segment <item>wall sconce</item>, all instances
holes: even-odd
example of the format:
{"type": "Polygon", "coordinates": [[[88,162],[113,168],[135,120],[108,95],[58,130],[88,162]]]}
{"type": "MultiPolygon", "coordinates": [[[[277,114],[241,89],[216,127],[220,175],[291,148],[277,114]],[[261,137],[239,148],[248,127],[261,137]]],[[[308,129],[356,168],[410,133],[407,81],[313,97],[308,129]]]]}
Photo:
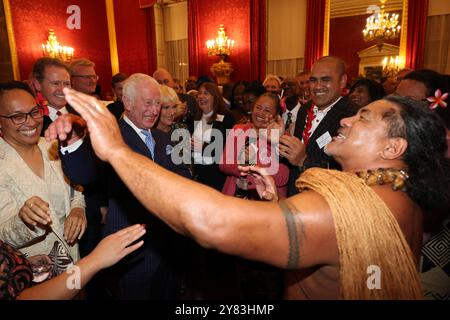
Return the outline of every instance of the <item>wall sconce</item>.
{"type": "Polygon", "coordinates": [[[218,85],[222,85],[230,82],[230,76],[233,71],[231,63],[225,62],[226,57],[230,55],[234,48],[235,40],[229,39],[225,32],[224,25],[220,24],[216,39],[211,39],[206,41],[206,45],[208,53],[208,56],[213,56],[215,55],[220,57],[220,61],[214,64],[210,69],[212,73],[217,79],[218,85]]]}
{"type": "Polygon", "coordinates": [[[74,55],[74,50],[72,47],[64,46],[60,45],[56,37],[55,33],[53,29],[49,29],[49,33],[48,38],[46,44],[42,44],[43,55],[48,57],[57,58],[61,60],[66,63],[70,63],[74,55]]]}
{"type": "Polygon", "coordinates": [[[383,76],[388,77],[388,78],[395,77],[399,70],[400,69],[399,56],[391,56],[389,57],[385,57],[382,62],[382,70],[383,76]]]}

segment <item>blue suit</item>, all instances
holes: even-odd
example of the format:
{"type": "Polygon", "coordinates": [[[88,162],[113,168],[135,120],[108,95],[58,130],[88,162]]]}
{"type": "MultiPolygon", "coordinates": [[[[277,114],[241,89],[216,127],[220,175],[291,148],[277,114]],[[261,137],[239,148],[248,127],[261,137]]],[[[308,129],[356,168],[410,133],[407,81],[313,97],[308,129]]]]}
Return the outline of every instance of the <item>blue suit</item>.
{"type": "MultiPolygon", "coordinates": [[[[108,199],[108,213],[103,232],[103,237],[136,223],[146,224],[148,231],[144,237],[144,246],[124,259],[109,270],[110,282],[118,285],[110,289],[114,298],[125,299],[177,299],[181,277],[179,260],[181,256],[184,239],[171,230],[161,221],[146,210],[128,189],[110,166],[104,171],[107,175],[108,199]]],[[[118,123],[125,142],[132,150],[151,159],[156,163],[169,170],[186,177],[190,177],[189,171],[183,166],[174,165],[168,153],[171,143],[167,135],[157,130],[151,130],[155,143],[154,160],[146,145],[129,124],[122,118],[118,123]]],[[[85,143],[76,151],[67,155],[63,155],[64,171],[72,181],[85,183],[97,178],[99,170],[95,164],[93,152],[89,143],[85,143]]]]}

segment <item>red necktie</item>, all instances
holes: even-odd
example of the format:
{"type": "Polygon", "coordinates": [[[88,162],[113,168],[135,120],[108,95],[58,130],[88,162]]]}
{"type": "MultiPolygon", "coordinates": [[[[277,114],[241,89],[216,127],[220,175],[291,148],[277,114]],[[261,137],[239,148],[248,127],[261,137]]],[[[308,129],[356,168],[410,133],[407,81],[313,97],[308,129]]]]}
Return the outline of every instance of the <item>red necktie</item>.
{"type": "Polygon", "coordinates": [[[307,114],[307,119],[305,127],[302,134],[303,142],[306,147],[308,143],[310,136],[310,132],[312,125],[312,123],[315,118],[314,108],[314,104],[311,104],[311,106],[307,114]]]}

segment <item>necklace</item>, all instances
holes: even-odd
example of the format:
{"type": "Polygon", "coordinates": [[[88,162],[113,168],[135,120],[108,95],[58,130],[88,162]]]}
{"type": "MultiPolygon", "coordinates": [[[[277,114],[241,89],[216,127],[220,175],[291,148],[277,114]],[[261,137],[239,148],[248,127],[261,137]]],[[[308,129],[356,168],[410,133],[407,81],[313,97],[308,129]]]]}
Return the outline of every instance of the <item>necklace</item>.
{"type": "Polygon", "coordinates": [[[365,181],[367,185],[371,186],[378,185],[391,184],[393,191],[401,190],[405,192],[406,182],[409,178],[407,171],[402,169],[388,168],[378,168],[378,169],[356,172],[357,176],[365,181]]]}

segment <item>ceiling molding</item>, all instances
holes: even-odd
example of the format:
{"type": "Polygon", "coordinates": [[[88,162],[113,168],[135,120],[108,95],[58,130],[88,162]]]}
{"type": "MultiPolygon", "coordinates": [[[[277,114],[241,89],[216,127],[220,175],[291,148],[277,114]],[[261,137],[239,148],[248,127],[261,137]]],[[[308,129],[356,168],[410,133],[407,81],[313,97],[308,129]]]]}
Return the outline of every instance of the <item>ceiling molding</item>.
{"type": "MultiPolygon", "coordinates": [[[[331,4],[330,9],[330,18],[335,18],[351,16],[362,15],[368,15],[367,8],[371,5],[380,5],[380,2],[376,0],[330,0],[331,4]]],[[[401,11],[403,7],[403,0],[388,0],[385,5],[385,11],[401,11]]]]}

